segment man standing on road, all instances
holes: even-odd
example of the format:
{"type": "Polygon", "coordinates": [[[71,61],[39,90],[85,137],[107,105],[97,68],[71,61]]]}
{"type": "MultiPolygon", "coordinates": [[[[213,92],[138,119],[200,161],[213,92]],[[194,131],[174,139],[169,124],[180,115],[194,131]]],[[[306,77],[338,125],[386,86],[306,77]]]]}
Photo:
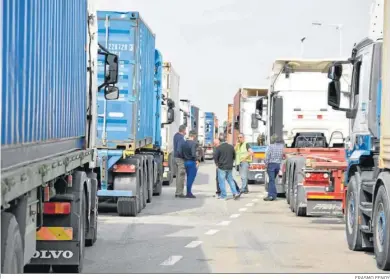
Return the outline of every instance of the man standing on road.
{"type": "MultiPolygon", "coordinates": [[[[220,136],[219,138],[214,140],[214,149],[213,153],[215,156],[216,152],[216,148],[220,145],[221,141],[223,141],[223,137],[220,136]]],[[[218,172],[218,168],[216,168],[216,189],[217,189],[216,193],[219,197],[221,193],[219,186],[218,172]]],[[[237,191],[239,193],[241,192],[240,188],[239,188],[237,183],[233,177],[234,184],[237,191]]],[[[215,158],[214,159],[215,161],[215,158]]]]}
{"type": "Polygon", "coordinates": [[[175,197],[179,198],[183,198],[185,197],[183,193],[184,189],[184,184],[185,176],[186,172],[184,164],[184,158],[181,152],[181,148],[182,146],[185,142],[184,136],[186,135],[186,126],[182,124],[179,128],[179,131],[175,134],[173,139],[174,143],[174,158],[176,166],[177,173],[176,174],[176,190],[175,197]]]}
{"type": "Polygon", "coordinates": [[[187,192],[185,197],[188,198],[195,198],[197,197],[192,194],[192,186],[194,181],[196,177],[199,164],[199,162],[197,159],[197,148],[196,135],[195,131],[190,131],[189,135],[189,139],[183,144],[181,148],[184,160],[184,163],[187,175],[187,192]]]}
{"type": "Polygon", "coordinates": [[[283,159],[283,152],[284,146],[283,141],[276,135],[271,136],[271,143],[267,150],[266,155],[265,162],[269,179],[268,190],[268,196],[264,198],[264,201],[271,201],[275,200],[277,196],[277,192],[275,183],[275,179],[280,169],[280,165],[283,159]]]}
{"type": "Polygon", "coordinates": [[[236,157],[236,165],[239,165],[239,171],[241,178],[242,183],[241,188],[241,193],[245,193],[245,194],[249,193],[248,186],[248,178],[249,164],[252,160],[252,157],[253,153],[251,149],[249,144],[245,142],[245,138],[243,134],[239,134],[238,139],[238,141],[235,147],[236,157]]]}
{"type": "Polygon", "coordinates": [[[236,184],[235,186],[232,173],[233,166],[236,156],[235,151],[233,146],[227,143],[224,138],[220,138],[221,144],[216,148],[214,158],[215,163],[217,166],[218,179],[220,192],[219,199],[226,200],[227,195],[225,185],[225,178],[229,185],[234,198],[235,199],[239,198],[240,194],[236,189],[236,184]]]}

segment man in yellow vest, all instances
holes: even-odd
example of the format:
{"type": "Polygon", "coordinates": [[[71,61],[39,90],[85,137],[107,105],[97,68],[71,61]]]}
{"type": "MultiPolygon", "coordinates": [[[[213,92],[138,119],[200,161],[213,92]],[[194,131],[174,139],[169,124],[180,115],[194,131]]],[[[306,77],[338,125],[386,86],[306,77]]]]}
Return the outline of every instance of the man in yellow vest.
{"type": "Polygon", "coordinates": [[[248,186],[248,179],[249,163],[252,162],[252,158],[253,152],[251,149],[249,144],[245,142],[245,138],[243,134],[239,134],[238,139],[238,141],[235,147],[236,155],[236,166],[239,166],[239,171],[242,183],[241,188],[241,193],[245,194],[249,193],[248,186]]]}

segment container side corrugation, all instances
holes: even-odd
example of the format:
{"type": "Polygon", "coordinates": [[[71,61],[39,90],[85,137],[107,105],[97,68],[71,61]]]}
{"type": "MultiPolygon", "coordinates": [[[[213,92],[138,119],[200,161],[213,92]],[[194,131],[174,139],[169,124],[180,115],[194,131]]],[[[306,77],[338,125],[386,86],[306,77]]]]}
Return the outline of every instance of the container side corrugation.
{"type": "Polygon", "coordinates": [[[215,131],[214,125],[215,127],[214,120],[214,113],[210,112],[205,112],[205,145],[213,144],[214,138],[214,129],[215,131]],[[207,127],[209,124],[209,131],[207,131],[207,127]]]}
{"type": "MultiPolygon", "coordinates": [[[[144,144],[148,144],[147,139],[150,139],[151,144],[154,136],[154,129],[152,115],[155,109],[154,104],[154,89],[155,37],[151,31],[139,16],[138,12],[120,12],[98,11],[98,27],[99,41],[102,45],[106,46],[109,51],[118,55],[120,64],[119,69],[118,85],[120,92],[120,96],[118,100],[105,101],[103,90],[99,91],[98,102],[98,113],[99,117],[98,121],[97,142],[97,146],[103,146],[103,132],[105,129],[106,135],[107,147],[114,147],[118,144],[130,144],[136,141],[144,144]]],[[[104,77],[104,68],[103,60],[99,60],[99,69],[98,80],[100,84],[104,77]]]]}
{"type": "Polygon", "coordinates": [[[3,10],[2,25],[2,113],[1,137],[2,151],[2,168],[15,162],[9,155],[15,158],[19,156],[17,152],[23,150],[24,161],[33,160],[74,149],[82,147],[86,129],[86,116],[87,61],[85,48],[87,41],[87,1],[77,0],[38,0],[34,1],[22,0],[3,0],[1,5],[3,10]],[[38,149],[48,143],[52,148],[38,149]],[[30,147],[36,150],[31,152],[30,147]]]}
{"type": "Polygon", "coordinates": [[[161,110],[163,79],[163,58],[161,53],[156,48],[155,53],[155,80],[154,87],[155,93],[154,91],[155,96],[153,99],[154,109],[155,109],[152,113],[152,117],[150,117],[153,122],[154,131],[153,136],[153,142],[156,147],[161,147],[162,142],[161,129],[161,110]]]}

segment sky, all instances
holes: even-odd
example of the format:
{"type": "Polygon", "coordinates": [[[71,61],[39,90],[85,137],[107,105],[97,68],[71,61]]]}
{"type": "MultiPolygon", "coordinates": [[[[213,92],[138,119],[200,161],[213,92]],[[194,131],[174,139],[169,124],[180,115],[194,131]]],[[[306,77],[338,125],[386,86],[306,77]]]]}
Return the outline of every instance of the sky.
{"type": "Polygon", "coordinates": [[[335,27],[327,25],[313,27],[312,22],[321,22],[325,24],[342,24],[342,56],[349,57],[354,44],[368,35],[371,4],[373,0],[195,0],[97,0],[97,9],[109,11],[137,11],[156,35],[156,46],[162,53],[164,61],[171,63],[180,76],[180,98],[189,100],[204,111],[216,112],[221,124],[227,117],[227,105],[233,102],[233,98],[240,87],[269,87],[267,78],[269,74],[274,60],[280,58],[300,58],[302,49],[301,38],[306,37],[303,47],[303,58],[339,58],[340,34],[335,27]]]}

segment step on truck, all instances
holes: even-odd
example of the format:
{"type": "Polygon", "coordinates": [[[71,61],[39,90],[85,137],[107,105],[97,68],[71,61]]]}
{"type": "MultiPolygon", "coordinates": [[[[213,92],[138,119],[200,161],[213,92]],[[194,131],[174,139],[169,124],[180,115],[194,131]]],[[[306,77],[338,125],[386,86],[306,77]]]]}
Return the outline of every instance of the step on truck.
{"type": "Polygon", "coordinates": [[[93,246],[97,238],[97,176],[93,170],[96,163],[95,137],[97,116],[96,109],[96,96],[99,88],[103,90],[102,98],[118,99],[118,88],[114,87],[118,73],[117,56],[109,52],[97,43],[97,20],[92,1],[71,0],[63,1],[35,1],[32,8],[30,1],[2,0],[0,9],[4,14],[0,17],[3,33],[0,43],[4,55],[0,69],[0,82],[2,95],[1,158],[1,274],[11,274],[29,272],[47,273],[51,271],[59,273],[65,272],[78,273],[82,271],[86,246],[93,246]],[[97,81],[97,67],[98,57],[102,60],[105,70],[99,87],[97,81]],[[13,32],[17,24],[19,33],[13,32]]]}
{"type": "Polygon", "coordinates": [[[205,134],[204,147],[203,145],[204,151],[204,156],[206,160],[210,160],[213,159],[213,150],[215,135],[215,114],[212,112],[205,112],[205,134]]]}
{"type": "MultiPolygon", "coordinates": [[[[97,170],[99,181],[99,205],[116,204],[118,215],[123,216],[137,216],[146,205],[152,201],[153,195],[160,195],[162,191],[163,169],[163,152],[161,148],[161,125],[162,81],[163,61],[161,53],[155,48],[155,36],[142,18],[138,12],[98,11],[98,39],[101,44],[107,46],[108,50],[118,55],[120,68],[118,80],[119,90],[119,99],[113,101],[102,98],[102,92],[99,92],[97,104],[98,108],[97,143],[99,164],[97,170]]],[[[167,110],[167,125],[174,121],[174,104],[170,103],[167,110]]],[[[103,76],[104,67],[99,67],[99,79],[103,76]]]]}
{"type": "Polygon", "coordinates": [[[328,104],[337,111],[341,111],[350,122],[350,135],[347,145],[347,157],[348,167],[345,173],[344,208],[346,237],[349,249],[359,251],[370,249],[374,250],[377,267],[383,270],[390,270],[390,105],[390,4],[388,0],[374,1],[369,37],[356,44],[352,51],[351,57],[346,61],[337,61],[329,71],[328,104]],[[341,77],[346,67],[353,66],[352,83],[352,90],[347,104],[341,103],[343,93],[340,88],[341,77]]]}
{"type": "MultiPolygon", "coordinates": [[[[284,159],[276,179],[277,193],[286,195],[286,200],[291,210],[298,216],[321,216],[325,215],[338,216],[342,215],[342,174],[346,167],[344,141],[348,134],[348,122],[342,112],[333,112],[327,101],[327,91],[328,85],[327,72],[335,59],[280,59],[275,61],[272,68],[270,88],[267,98],[267,112],[264,118],[267,123],[267,142],[270,143],[270,138],[274,133],[284,140],[285,147],[284,152],[284,159]]],[[[346,80],[350,72],[346,71],[341,84],[343,92],[348,95],[349,84],[346,80]]],[[[264,99],[259,99],[256,109],[264,115],[264,99]]]]}
{"type": "Polygon", "coordinates": [[[234,137],[236,140],[233,144],[235,147],[239,134],[244,134],[246,142],[249,144],[253,152],[252,161],[249,165],[248,179],[248,183],[252,184],[256,183],[263,184],[265,183],[266,174],[264,161],[266,148],[264,141],[259,140],[265,135],[266,129],[265,124],[257,118],[254,112],[256,107],[256,104],[259,98],[263,98],[267,96],[268,88],[244,87],[239,89],[234,98],[233,109],[236,113],[234,125],[234,137]]]}
{"type": "Polygon", "coordinates": [[[162,108],[162,126],[161,130],[162,144],[162,150],[164,154],[163,161],[163,185],[170,185],[176,175],[176,165],[174,160],[173,143],[173,137],[178,132],[180,124],[180,102],[179,93],[180,77],[174,69],[171,62],[163,62],[163,85],[162,108]],[[169,123],[167,115],[168,109],[173,107],[174,114],[174,122],[169,123]]]}

